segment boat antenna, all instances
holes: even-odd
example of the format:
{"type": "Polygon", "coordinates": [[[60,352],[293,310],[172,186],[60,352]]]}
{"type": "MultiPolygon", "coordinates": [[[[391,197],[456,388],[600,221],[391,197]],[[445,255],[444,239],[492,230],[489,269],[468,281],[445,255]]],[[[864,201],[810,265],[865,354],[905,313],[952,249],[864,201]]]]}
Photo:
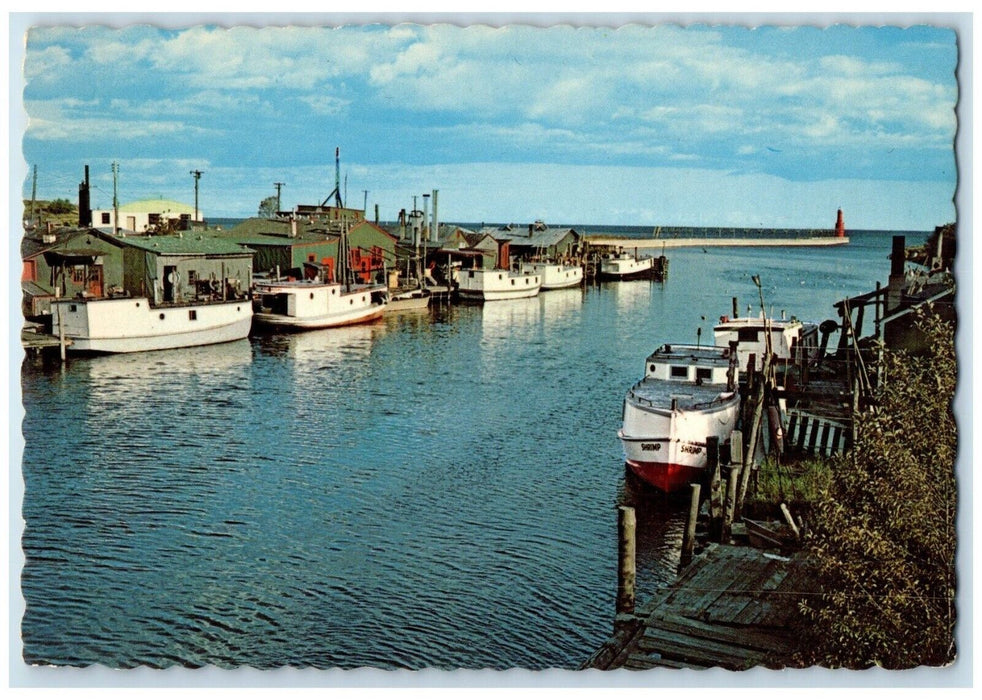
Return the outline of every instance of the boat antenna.
{"type": "Polygon", "coordinates": [[[337,208],[343,208],[340,181],[340,162],[339,147],[336,147],[335,188],[321,204],[321,206],[325,206],[333,197],[337,208]]]}
{"type": "Polygon", "coordinates": [[[771,323],[766,314],[765,304],[762,289],[761,281],[759,275],[753,275],[751,279],[758,289],[760,302],[761,314],[764,319],[765,331],[765,345],[767,357],[771,357],[772,353],[771,323]]]}

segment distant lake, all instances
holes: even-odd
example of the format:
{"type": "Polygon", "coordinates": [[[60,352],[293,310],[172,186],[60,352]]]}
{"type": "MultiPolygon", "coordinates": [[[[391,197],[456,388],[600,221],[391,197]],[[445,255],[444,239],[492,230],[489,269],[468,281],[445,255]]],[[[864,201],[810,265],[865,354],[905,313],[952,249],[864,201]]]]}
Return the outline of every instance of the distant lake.
{"type": "MultiPolygon", "coordinates": [[[[887,282],[891,232],[852,234],[848,246],[825,248],[718,248],[672,250],[667,282],[625,282],[546,292],[536,298],[386,316],[376,324],[299,334],[262,336],[221,346],[69,360],[65,366],[24,363],[21,379],[25,416],[22,592],[28,606],[21,627],[25,658],[29,664],[135,666],[454,668],[577,668],[612,631],[617,581],[616,507],[629,490],[617,435],[624,393],[641,373],[645,355],[664,342],[711,342],[713,322],[731,311],[731,297],[756,314],[760,303],[750,275],[761,275],[766,307],[817,322],[834,316],[833,303],[887,282]]],[[[639,600],[673,579],[685,506],[647,494],[639,522],[639,600]]],[[[920,244],[927,233],[909,234],[907,245],[920,244]]]]}

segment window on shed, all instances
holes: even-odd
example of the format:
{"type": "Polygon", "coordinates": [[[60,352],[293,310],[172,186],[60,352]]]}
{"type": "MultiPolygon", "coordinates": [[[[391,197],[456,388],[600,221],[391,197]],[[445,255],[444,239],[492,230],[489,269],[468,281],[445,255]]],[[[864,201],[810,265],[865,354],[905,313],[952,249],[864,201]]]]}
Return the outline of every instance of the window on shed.
{"type": "Polygon", "coordinates": [[[101,215],[101,223],[104,224],[110,224],[110,213],[108,212],[102,212],[101,215]]]}

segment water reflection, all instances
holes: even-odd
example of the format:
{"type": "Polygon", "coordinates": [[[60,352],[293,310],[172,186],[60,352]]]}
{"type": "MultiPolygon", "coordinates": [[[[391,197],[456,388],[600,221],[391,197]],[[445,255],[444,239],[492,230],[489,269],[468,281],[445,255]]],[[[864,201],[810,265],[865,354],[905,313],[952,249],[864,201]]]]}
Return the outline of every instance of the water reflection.
{"type": "Polygon", "coordinates": [[[484,304],[482,308],[482,339],[493,346],[505,344],[516,339],[527,339],[538,330],[538,324],[542,317],[542,307],[539,297],[531,297],[521,299],[497,301],[484,304]]]}
{"type": "Polygon", "coordinates": [[[566,324],[571,321],[578,321],[578,314],[582,310],[585,291],[582,286],[564,289],[550,290],[540,293],[541,307],[543,311],[543,319],[547,327],[566,324]]]}
{"type": "Polygon", "coordinates": [[[343,362],[362,361],[367,359],[376,340],[387,332],[389,325],[381,320],[367,324],[362,324],[294,333],[265,335],[257,336],[255,340],[260,354],[283,357],[302,363],[315,363],[322,367],[335,366],[343,362]]]}

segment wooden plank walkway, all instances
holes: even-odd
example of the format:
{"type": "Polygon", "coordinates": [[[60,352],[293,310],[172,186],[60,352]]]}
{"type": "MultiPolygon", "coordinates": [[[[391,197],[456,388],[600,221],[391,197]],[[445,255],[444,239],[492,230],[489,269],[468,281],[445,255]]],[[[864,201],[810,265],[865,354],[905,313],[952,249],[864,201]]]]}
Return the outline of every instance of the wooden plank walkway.
{"type": "Polygon", "coordinates": [[[687,668],[696,669],[719,667],[730,670],[743,670],[757,666],[781,668],[791,665],[796,638],[789,624],[793,619],[801,596],[815,590],[800,562],[748,547],[711,544],[682,573],[673,585],[661,591],[635,613],[634,619],[621,619],[617,633],[584,664],[582,668],[615,669],[687,668]]]}

